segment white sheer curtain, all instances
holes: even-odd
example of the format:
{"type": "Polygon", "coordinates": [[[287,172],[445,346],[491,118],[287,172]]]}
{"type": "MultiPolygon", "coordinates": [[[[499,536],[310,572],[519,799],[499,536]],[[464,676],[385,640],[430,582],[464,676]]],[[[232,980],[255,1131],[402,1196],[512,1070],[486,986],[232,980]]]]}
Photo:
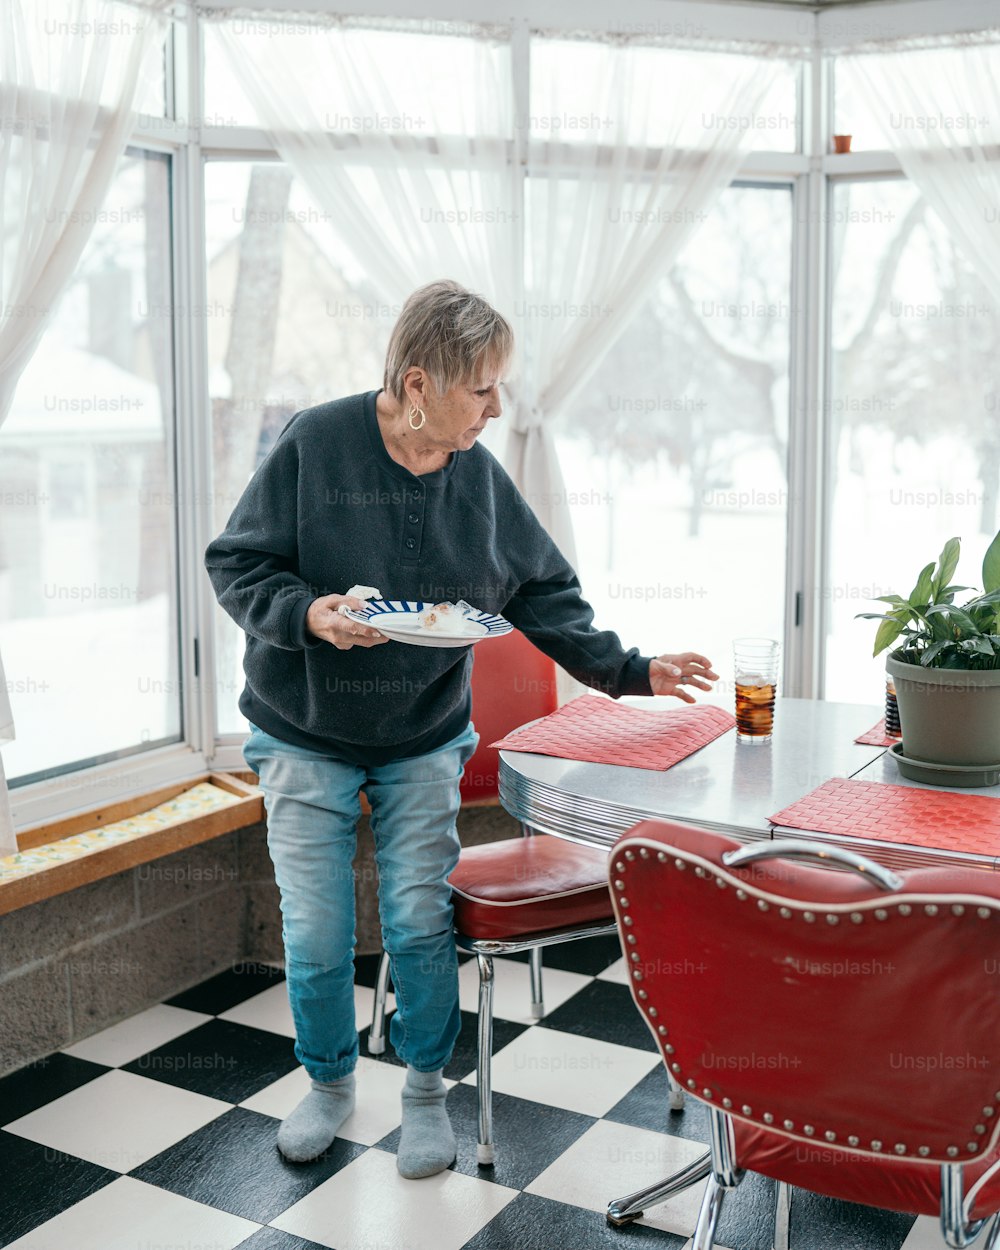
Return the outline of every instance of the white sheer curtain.
{"type": "MultiPolygon", "coordinates": [[[[81,256],[134,122],[133,103],[149,60],[162,46],[167,0],[125,3],[120,0],[0,0],[0,321],[0,425],[9,412],[17,382],[81,256]]],[[[0,758],[0,855],[17,849],[8,797],[0,758]]],[[[0,658],[0,745],[13,739],[15,726],[0,658]]]]}
{"type": "MultiPolygon", "coordinates": [[[[548,421],[569,405],[732,180],[759,124],[761,107],[785,63],[787,49],[768,57],[758,48],[748,55],[537,37],[532,41],[530,130],[526,195],[527,257],[516,329],[525,346],[525,367],[511,425],[507,465],[530,501],[562,496],[562,486],[548,421]]],[[[569,526],[567,510],[553,520],[569,526]]]]}
{"type": "Polygon", "coordinates": [[[596,50],[583,78],[572,56],[541,57],[539,90],[532,95],[529,116],[515,116],[508,30],[474,30],[461,36],[368,30],[329,18],[288,27],[277,12],[234,23],[228,9],[214,36],[275,146],[321,207],[331,211],[349,248],[392,303],[433,277],[450,276],[486,294],[516,325],[520,357],[509,383],[507,467],[537,514],[571,562],[575,554],[565,490],[545,418],[570,400],[736,171],[754,129],[748,124],[772,83],[779,61],[754,56],[712,55],[694,65],[687,53],[578,43],[567,47],[596,50]],[[584,142],[561,143],[554,120],[584,122],[573,130],[584,142]],[[590,116],[612,119],[604,129],[585,125],[590,116]]]}
{"type": "MultiPolygon", "coordinates": [[[[523,222],[519,171],[513,159],[515,128],[509,27],[448,26],[453,33],[423,33],[407,24],[381,29],[315,14],[289,28],[275,12],[269,26],[255,9],[252,21],[223,21],[206,36],[216,38],[234,78],[251,103],[275,147],[321,209],[332,213],[342,240],[390,306],[398,306],[417,286],[447,276],[483,294],[513,322],[520,293],[523,222]]],[[[551,512],[536,509],[549,530],[568,540],[569,526],[554,524],[551,512]]]]}
{"type": "Polygon", "coordinates": [[[271,25],[255,10],[253,21],[225,21],[205,33],[216,38],[230,68],[276,148],[322,210],[332,214],[336,231],[390,304],[397,304],[419,285],[446,276],[480,291],[505,312],[513,310],[513,198],[509,148],[513,129],[509,31],[477,28],[467,33],[422,35],[417,31],[361,28],[351,22],[300,13],[292,26],[273,13],[271,25]]]}
{"type": "Polygon", "coordinates": [[[995,30],[989,43],[987,31],[966,44],[908,49],[905,44],[890,50],[843,57],[844,67],[905,173],[935,210],[986,284],[1000,299],[1000,29],[995,30]]]}

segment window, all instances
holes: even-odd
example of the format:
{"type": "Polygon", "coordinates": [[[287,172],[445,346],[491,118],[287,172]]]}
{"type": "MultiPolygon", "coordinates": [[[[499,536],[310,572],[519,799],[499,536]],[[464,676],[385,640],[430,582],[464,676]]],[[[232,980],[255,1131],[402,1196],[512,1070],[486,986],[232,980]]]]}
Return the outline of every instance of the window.
{"type": "MultiPolygon", "coordinates": [[[[77,273],[23,378],[0,438],[0,637],[19,735],[3,758],[17,784],[184,739],[175,530],[184,506],[174,481],[173,325],[193,325],[207,345],[207,373],[195,352],[193,383],[208,395],[214,454],[210,527],[218,534],[259,462],[296,410],[380,385],[387,338],[399,312],[352,249],[337,203],[316,204],[261,138],[245,131],[205,162],[206,289],[192,288],[187,264],[172,290],[169,155],[128,150],[77,273]]],[[[645,651],[695,646],[726,670],[732,637],[746,633],[781,637],[786,613],[786,534],[808,503],[788,474],[791,279],[794,227],[789,154],[801,150],[797,100],[813,69],[788,62],[752,118],[728,118],[724,74],[708,81],[719,107],[692,110],[684,135],[709,125],[746,126],[753,173],[730,187],[566,413],[553,424],[576,532],[581,580],[599,621],[645,651]]],[[[976,582],[981,555],[1000,518],[996,317],[989,297],[938,221],[890,161],[864,178],[832,176],[823,227],[831,261],[830,365],[825,410],[827,510],[818,587],[827,698],[880,702],[882,662],[871,659],[872,624],[853,620],[901,569],[909,578],[954,534],[963,537],[962,580],[976,582]]],[[[535,163],[600,169],[609,144],[661,143],[668,131],[658,102],[722,66],[724,53],[623,43],[547,32],[512,39],[507,21],[486,29],[428,19],[408,23],[318,19],[346,72],[310,77],[325,124],[345,153],[344,174],[364,193],[373,231],[393,249],[429,256],[454,223],[427,211],[413,240],[375,173],[388,152],[401,174],[418,171],[430,204],[499,206],[518,156],[525,156],[528,200],[544,188],[535,163]],[[591,112],[597,84],[617,72],[630,106],[610,121],[591,112]],[[530,100],[516,100],[515,57],[530,56],[530,100]],[[426,168],[426,152],[454,151],[447,175],[426,168]]],[[[290,12],[286,19],[200,18],[205,64],[188,66],[183,38],[149,77],[140,95],[135,143],[184,154],[203,126],[261,126],[218,44],[223,21],[291,62],[317,29],[290,12]],[[172,99],[174,53],[180,87],[189,75],[205,83],[203,116],[184,128],[185,101],[172,99]]],[[[241,632],[218,609],[214,642],[201,652],[214,671],[218,734],[240,736],[241,632]]],[[[834,59],[835,123],[824,129],[852,134],[856,151],[885,146],[848,59],[834,59]]],[[[959,60],[945,49],[907,53],[947,85],[959,60]]],[[[490,227],[467,223],[461,241],[469,256],[498,249],[490,227]]],[[[507,423],[499,424],[490,445],[502,451],[507,423]]],[[[495,286],[515,264],[498,263],[495,286]]]]}
{"type": "Polygon", "coordinates": [[[856,78],[849,64],[838,58],[834,62],[834,133],[852,135],[851,150],[883,149],[886,145],[886,140],[865,107],[856,78]]]}
{"type": "Polygon", "coordinates": [[[788,187],[731,186],[656,293],[613,346],[589,385],[555,429],[574,523],[581,580],[601,627],[616,629],[624,642],[654,655],[668,649],[702,651],[726,672],[734,636],[757,634],[781,639],[784,615],[785,537],[788,497],[786,470],[792,200],[788,187]]]}
{"type": "Polygon", "coordinates": [[[884,657],[871,657],[876,622],[854,620],[857,612],[882,610],[871,598],[887,593],[908,594],[921,568],[937,556],[948,537],[963,538],[957,581],[978,586],[982,555],[996,529],[1000,452],[996,363],[1000,355],[1000,342],[994,302],[935,214],[906,180],[839,181],[832,190],[832,221],[836,223],[833,261],[829,551],[824,581],[826,698],[866,703],[881,701],[884,657]]]}
{"type": "Polygon", "coordinates": [[[169,158],[129,149],[124,155],[75,276],[18,385],[10,415],[0,431],[0,637],[18,738],[4,749],[4,765],[10,779],[22,782],[179,739],[181,726],[173,453],[172,320],[169,158]]]}
{"type": "MultiPolygon", "coordinates": [[[[161,54],[150,67],[140,84],[135,103],[136,113],[159,119],[166,115],[167,78],[167,68],[168,50],[171,46],[176,30],[172,24],[168,30],[161,54]]],[[[143,124],[140,119],[139,126],[143,124]]]]}
{"type": "MultiPolygon", "coordinates": [[[[253,472],[293,414],[311,405],[381,387],[387,339],[400,310],[383,300],[333,230],[334,214],[316,207],[283,164],[213,161],[206,166],[206,203],[208,292],[206,321],[214,452],[213,533],[220,533],[253,472]]],[[[222,734],[247,732],[236,703],[242,687],[242,633],[220,608],[216,617],[218,731],[222,734]]]]}
{"type": "Polygon", "coordinates": [[[748,149],[791,153],[798,148],[797,98],[799,70],[790,63],[782,65],[774,84],[755,114],[733,114],[727,71],[736,58],[724,53],[634,46],[626,63],[616,46],[583,40],[533,39],[531,55],[531,130],[533,139],[581,144],[700,143],[704,129],[749,130],[748,149]],[[711,99],[705,88],[706,81],[719,84],[711,106],[693,113],[678,130],[675,121],[677,99],[695,92],[697,98],[711,99]],[[627,101],[624,117],[596,112],[594,101],[619,97],[607,89],[612,83],[627,101]]]}
{"type": "MultiPolygon", "coordinates": [[[[913,84],[912,106],[893,109],[883,116],[872,115],[856,67],[850,58],[835,58],[834,67],[836,133],[852,134],[852,150],[882,149],[887,146],[886,133],[917,134],[921,131],[936,131],[961,144],[969,136],[980,136],[995,122],[989,117],[989,99],[980,99],[980,107],[969,110],[969,99],[979,99],[979,82],[971,97],[967,77],[968,67],[961,51],[945,47],[870,56],[873,62],[903,58],[913,84]],[[937,114],[928,113],[916,88],[921,81],[934,81],[935,97],[943,102],[945,108],[937,114]]],[[[991,73],[994,80],[1000,73],[1000,48],[983,44],[979,50],[984,85],[991,73]]]]}
{"type": "MultiPolygon", "coordinates": [[[[301,9],[284,20],[272,12],[265,18],[244,17],[227,20],[228,31],[242,46],[263,48],[273,63],[291,65],[306,61],[315,41],[329,36],[343,63],[327,77],[306,83],[314,89],[314,104],[327,132],[356,137],[361,144],[370,137],[425,138],[445,134],[480,135],[484,117],[493,118],[510,87],[509,31],[502,28],[486,56],[470,42],[465,23],[427,18],[406,23],[406,29],[375,29],[345,21],[330,29],[320,17],[310,21],[301,9]],[[367,102],[383,105],[372,112],[367,102]]],[[[204,23],[206,124],[260,126],[263,122],[233,72],[215,21],[204,23]]]]}

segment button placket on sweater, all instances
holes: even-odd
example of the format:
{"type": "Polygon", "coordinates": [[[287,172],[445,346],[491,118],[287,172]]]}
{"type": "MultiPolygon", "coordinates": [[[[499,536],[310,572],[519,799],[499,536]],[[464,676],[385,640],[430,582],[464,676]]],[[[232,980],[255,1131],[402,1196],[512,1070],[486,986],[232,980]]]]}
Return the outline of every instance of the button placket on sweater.
{"type": "Polygon", "coordinates": [[[404,493],[401,558],[404,563],[415,564],[419,562],[425,515],[426,487],[418,486],[408,487],[404,493]]]}

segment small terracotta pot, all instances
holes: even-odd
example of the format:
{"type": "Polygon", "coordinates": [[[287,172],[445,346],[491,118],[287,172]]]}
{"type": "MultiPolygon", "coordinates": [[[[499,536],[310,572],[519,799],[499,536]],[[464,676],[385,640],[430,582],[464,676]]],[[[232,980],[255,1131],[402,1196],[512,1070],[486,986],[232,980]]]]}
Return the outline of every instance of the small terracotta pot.
{"type": "Polygon", "coordinates": [[[849,153],[851,149],[852,135],[842,135],[834,134],[833,139],[834,153],[849,153]]]}

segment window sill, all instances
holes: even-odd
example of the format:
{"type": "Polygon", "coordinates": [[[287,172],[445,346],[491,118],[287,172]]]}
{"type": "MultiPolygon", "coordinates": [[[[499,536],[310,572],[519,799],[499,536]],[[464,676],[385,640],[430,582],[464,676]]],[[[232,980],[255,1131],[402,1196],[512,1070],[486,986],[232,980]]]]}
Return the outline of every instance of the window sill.
{"type": "Polygon", "coordinates": [[[213,772],[174,782],[147,793],[27,829],[18,834],[19,857],[43,851],[27,865],[12,856],[0,860],[0,915],[21,908],[264,820],[263,797],[257,788],[230,774],[213,772]],[[178,813],[151,822],[147,832],[136,818],[191,791],[195,785],[211,787],[227,797],[223,806],[214,806],[210,789],[202,791],[204,811],[188,816],[178,813]],[[110,826],[118,826],[118,832],[104,840],[100,832],[110,826]],[[134,822],[133,828],[123,828],[118,822],[134,822]]]}
{"type": "Polygon", "coordinates": [[[233,771],[214,761],[210,763],[203,753],[182,744],[151,749],[123,759],[65,773],[24,786],[12,785],[9,792],[15,829],[19,835],[41,825],[61,821],[105,806],[140,797],[180,783],[193,784],[193,780],[209,771],[233,771]]]}

